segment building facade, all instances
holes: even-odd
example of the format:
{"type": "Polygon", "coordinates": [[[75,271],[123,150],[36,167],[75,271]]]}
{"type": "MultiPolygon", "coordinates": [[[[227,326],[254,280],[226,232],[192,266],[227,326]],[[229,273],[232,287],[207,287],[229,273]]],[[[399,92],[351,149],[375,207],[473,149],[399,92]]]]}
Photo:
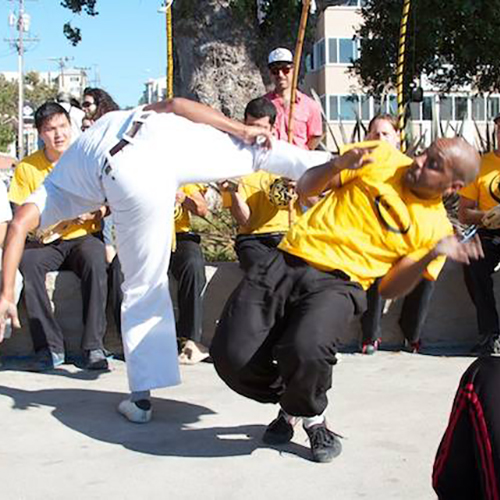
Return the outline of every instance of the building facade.
{"type": "MultiPolygon", "coordinates": [[[[354,34],[362,21],[359,8],[364,4],[364,0],[345,0],[334,2],[338,5],[328,7],[321,15],[317,26],[313,50],[306,57],[306,67],[305,86],[307,90],[313,89],[319,96],[329,125],[339,145],[350,139],[359,117],[365,126],[374,115],[381,112],[386,113],[397,114],[397,100],[395,91],[390,91],[379,100],[366,94],[357,78],[349,73],[348,68],[352,61],[358,57],[359,43],[354,34]]],[[[467,88],[450,94],[441,95],[423,78],[421,84],[424,91],[423,102],[410,104],[411,127],[414,140],[418,140],[422,135],[424,144],[430,143],[437,127],[448,136],[459,132],[481,149],[482,147],[476,128],[484,139],[487,129],[486,124],[491,122],[494,117],[500,113],[500,94],[479,95],[467,88]]],[[[335,142],[328,131],[326,138],[327,147],[335,149],[335,142]]]]}

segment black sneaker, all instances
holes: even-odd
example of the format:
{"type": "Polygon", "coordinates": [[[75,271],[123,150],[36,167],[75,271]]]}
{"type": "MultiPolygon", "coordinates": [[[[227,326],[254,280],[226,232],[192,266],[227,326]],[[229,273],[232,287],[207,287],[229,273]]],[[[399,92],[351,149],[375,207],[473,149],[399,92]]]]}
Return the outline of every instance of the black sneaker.
{"type": "Polygon", "coordinates": [[[277,445],[289,443],[292,438],[294,434],[294,428],[292,424],[288,422],[283,411],[280,410],[278,417],[269,424],[264,433],[262,439],[264,443],[272,445],[277,445]]]}
{"type": "Polygon", "coordinates": [[[85,351],[84,356],[84,368],[88,370],[108,370],[108,361],[105,352],[101,349],[96,349],[92,350],[85,351]]]}
{"type": "Polygon", "coordinates": [[[315,462],[324,463],[330,462],[342,452],[342,445],[339,436],[328,429],[325,422],[322,423],[312,426],[308,428],[304,428],[309,438],[312,455],[315,462]]]}
{"type": "Polygon", "coordinates": [[[489,337],[480,354],[484,356],[493,355],[500,355],[500,335],[496,334],[489,337]]]}

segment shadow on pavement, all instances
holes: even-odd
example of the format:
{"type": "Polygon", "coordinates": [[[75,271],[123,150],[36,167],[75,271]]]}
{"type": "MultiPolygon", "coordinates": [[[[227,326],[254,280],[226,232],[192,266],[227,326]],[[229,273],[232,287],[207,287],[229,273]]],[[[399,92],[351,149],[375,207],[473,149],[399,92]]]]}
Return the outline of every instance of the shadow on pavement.
{"type": "MultiPolygon", "coordinates": [[[[0,395],[10,397],[13,401],[13,409],[28,411],[32,408],[45,407],[53,408],[52,415],[66,426],[93,439],[122,446],[130,450],[151,455],[183,457],[225,457],[249,455],[258,448],[271,448],[259,441],[265,429],[264,425],[247,425],[224,427],[195,428],[191,425],[199,422],[202,416],[216,414],[213,410],[203,406],[174,400],[153,398],[154,418],[149,424],[141,425],[130,423],[117,413],[116,406],[126,396],[122,393],[80,389],[52,389],[29,391],[0,385],[0,395]]],[[[272,447],[282,455],[290,455],[309,460],[309,448],[295,443],[291,443],[279,449],[272,447]]]]}

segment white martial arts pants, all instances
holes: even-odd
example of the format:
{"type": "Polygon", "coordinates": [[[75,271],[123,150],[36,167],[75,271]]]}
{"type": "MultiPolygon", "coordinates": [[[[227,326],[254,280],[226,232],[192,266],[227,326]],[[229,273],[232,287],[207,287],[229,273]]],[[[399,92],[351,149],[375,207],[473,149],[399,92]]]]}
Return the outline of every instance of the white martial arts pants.
{"type": "MultiPolygon", "coordinates": [[[[247,175],[259,169],[296,179],[308,168],[326,162],[330,157],[329,153],[309,152],[279,141],[274,144],[271,150],[247,146],[225,134],[208,126],[196,124],[171,114],[153,114],[146,119],[133,141],[109,160],[111,167],[102,178],[102,187],[115,222],[118,253],[124,274],[122,314],[122,330],[129,382],[131,391],[143,391],[177,384],[180,380],[178,365],[174,315],[168,285],[168,271],[170,255],[175,194],[179,186],[187,183],[208,182],[247,175]]],[[[53,223],[49,214],[50,197],[63,195],[61,189],[47,189],[48,197],[42,216],[43,226],[53,223]]],[[[74,196],[68,203],[58,202],[58,207],[76,204],[74,196]]],[[[66,214],[64,218],[71,218],[79,214],[66,214]]]]}

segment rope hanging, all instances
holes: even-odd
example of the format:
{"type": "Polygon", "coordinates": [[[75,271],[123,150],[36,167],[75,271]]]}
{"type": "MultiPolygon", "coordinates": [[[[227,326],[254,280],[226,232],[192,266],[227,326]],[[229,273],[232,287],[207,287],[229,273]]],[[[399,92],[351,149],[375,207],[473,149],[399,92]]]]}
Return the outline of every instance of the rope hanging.
{"type": "Polygon", "coordinates": [[[167,0],[166,11],[166,25],[167,57],[167,83],[166,81],[167,98],[173,98],[173,39],[172,16],[172,1],[168,2],[167,0]]]}
{"type": "Polygon", "coordinates": [[[404,153],[407,149],[406,138],[406,108],[404,100],[404,81],[405,63],[406,47],[408,22],[411,4],[411,0],[404,0],[403,9],[400,27],[400,31],[398,51],[397,71],[396,78],[398,110],[398,126],[400,134],[401,149],[404,153]]]}

